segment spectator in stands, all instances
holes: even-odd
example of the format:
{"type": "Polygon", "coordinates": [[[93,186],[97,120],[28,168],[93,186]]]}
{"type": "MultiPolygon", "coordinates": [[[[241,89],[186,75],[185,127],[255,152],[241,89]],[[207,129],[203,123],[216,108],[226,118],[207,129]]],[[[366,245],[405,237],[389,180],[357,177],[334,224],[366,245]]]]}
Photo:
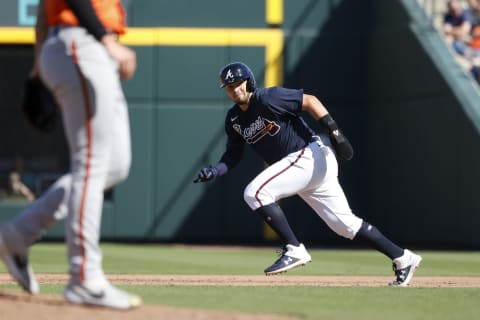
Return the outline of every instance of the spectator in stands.
{"type": "Polygon", "coordinates": [[[480,58],[480,25],[476,25],[472,30],[471,35],[471,40],[469,43],[469,51],[467,52],[470,57],[474,59],[480,58]]]}
{"type": "Polygon", "coordinates": [[[473,66],[470,71],[472,76],[479,85],[480,85],[480,66],[473,66]]]}
{"type": "Polygon", "coordinates": [[[447,42],[451,44],[456,53],[461,55],[465,55],[468,50],[469,46],[471,29],[472,27],[470,14],[469,14],[468,10],[463,9],[459,1],[457,0],[451,0],[447,2],[447,11],[444,16],[443,31],[446,38],[447,42]]]}
{"type": "MultiPolygon", "coordinates": [[[[472,25],[471,34],[471,39],[469,44],[471,49],[471,53],[470,54],[472,58],[476,59],[480,59],[480,0],[468,0],[469,8],[469,12],[471,20],[472,25]]],[[[475,61],[474,63],[478,65],[475,61]]]]}
{"type": "Polygon", "coordinates": [[[19,196],[23,198],[30,202],[36,199],[36,195],[32,192],[32,188],[34,184],[34,178],[30,172],[26,172],[23,158],[19,156],[17,156],[14,161],[14,166],[13,170],[9,173],[9,189],[13,196],[19,196]]]}
{"type": "Polygon", "coordinates": [[[36,198],[34,194],[26,184],[22,182],[21,175],[17,172],[11,172],[9,175],[9,182],[11,191],[14,195],[18,195],[25,198],[26,200],[30,202],[32,201],[36,198]]]}
{"type": "Polygon", "coordinates": [[[471,19],[472,26],[475,27],[480,25],[480,0],[467,0],[469,8],[468,9],[471,19]]]}
{"type": "Polygon", "coordinates": [[[479,85],[480,83],[480,0],[468,0],[469,10],[472,25],[470,47],[471,51],[470,54],[470,58],[472,63],[472,67],[470,71],[473,77],[479,85]]]}

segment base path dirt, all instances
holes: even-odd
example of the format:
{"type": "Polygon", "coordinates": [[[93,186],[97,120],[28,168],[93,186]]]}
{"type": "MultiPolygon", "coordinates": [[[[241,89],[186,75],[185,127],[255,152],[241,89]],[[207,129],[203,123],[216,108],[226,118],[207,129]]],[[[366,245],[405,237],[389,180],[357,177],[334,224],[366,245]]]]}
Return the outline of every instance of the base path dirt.
{"type": "MultiPolygon", "coordinates": [[[[365,286],[370,287],[381,286],[385,286],[393,280],[394,276],[336,276],[278,275],[274,276],[256,275],[160,275],[156,274],[148,275],[122,274],[108,275],[109,280],[116,284],[149,285],[222,286],[338,286],[365,286]]],[[[447,277],[443,276],[432,277],[420,276],[415,276],[410,285],[412,287],[480,287],[480,277],[464,276],[447,277]]],[[[38,281],[42,284],[65,284],[68,280],[67,274],[36,274],[38,281]]],[[[14,283],[9,274],[0,274],[0,284],[14,283]]]]}
{"type": "MultiPolygon", "coordinates": [[[[62,297],[43,295],[33,296],[13,290],[0,290],[0,320],[7,319],[24,320],[48,320],[57,319],[54,315],[58,315],[58,319],[66,320],[83,319],[108,320],[140,319],[185,320],[218,320],[222,319],[241,320],[287,320],[295,319],[278,315],[256,314],[170,307],[166,306],[148,305],[124,312],[97,308],[68,305],[62,297]]],[[[320,287],[337,286],[362,286],[369,287],[384,286],[392,280],[392,276],[309,276],[283,275],[277,276],[251,275],[133,275],[120,274],[108,276],[113,284],[187,286],[316,286],[320,287]]],[[[415,276],[410,287],[480,287],[480,277],[429,277],[415,276]]],[[[36,274],[40,284],[65,284],[68,279],[66,274],[36,274]]],[[[9,274],[0,274],[0,284],[14,284],[9,274]]]]}

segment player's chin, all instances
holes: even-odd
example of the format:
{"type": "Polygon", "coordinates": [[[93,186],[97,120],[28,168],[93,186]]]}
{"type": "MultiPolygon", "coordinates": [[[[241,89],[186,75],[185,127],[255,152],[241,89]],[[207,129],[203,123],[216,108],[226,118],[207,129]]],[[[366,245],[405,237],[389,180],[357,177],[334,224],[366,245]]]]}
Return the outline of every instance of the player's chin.
{"type": "Polygon", "coordinates": [[[232,97],[233,102],[235,102],[237,104],[244,104],[248,101],[246,99],[240,96],[234,96],[236,97],[232,97]]]}

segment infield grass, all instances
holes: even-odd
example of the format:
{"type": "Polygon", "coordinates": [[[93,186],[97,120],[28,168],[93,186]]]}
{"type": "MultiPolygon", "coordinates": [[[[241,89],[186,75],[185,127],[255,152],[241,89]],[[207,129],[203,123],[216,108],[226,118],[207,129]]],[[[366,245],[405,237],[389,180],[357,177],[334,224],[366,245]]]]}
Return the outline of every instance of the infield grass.
{"type": "MultiPolygon", "coordinates": [[[[256,286],[239,287],[229,286],[194,286],[120,285],[128,290],[140,294],[146,304],[159,304],[183,307],[229,310],[258,313],[273,313],[295,316],[302,319],[404,320],[416,319],[424,320],[478,319],[480,312],[480,288],[421,288],[417,287],[403,288],[375,287],[332,287],[276,286],[272,287],[256,286]]],[[[103,244],[104,268],[107,274],[226,274],[237,275],[262,274],[263,269],[277,258],[274,248],[204,247],[157,245],[137,245],[103,244]]],[[[313,260],[307,267],[295,269],[280,277],[291,275],[392,275],[389,260],[377,252],[368,250],[310,250],[313,260]]],[[[449,252],[419,251],[424,259],[415,276],[480,276],[480,252],[449,252]]],[[[67,269],[65,245],[47,243],[34,246],[31,253],[32,265],[37,273],[65,273],[67,269]]],[[[42,285],[42,293],[61,294],[63,285],[42,285]]],[[[17,286],[4,284],[0,289],[6,288],[16,290],[17,286]]],[[[7,272],[1,263],[0,272],[7,272]]]]}

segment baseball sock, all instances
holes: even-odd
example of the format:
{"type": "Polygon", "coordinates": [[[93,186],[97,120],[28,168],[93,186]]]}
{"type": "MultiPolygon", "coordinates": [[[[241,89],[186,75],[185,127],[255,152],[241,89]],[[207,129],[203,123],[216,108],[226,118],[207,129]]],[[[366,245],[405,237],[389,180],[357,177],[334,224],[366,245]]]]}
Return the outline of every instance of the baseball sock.
{"type": "Polygon", "coordinates": [[[287,243],[299,247],[300,243],[294,234],[292,230],[282,209],[277,205],[277,204],[273,203],[254,210],[255,213],[259,214],[270,227],[287,243]]]}
{"type": "Polygon", "coordinates": [[[399,257],[403,255],[404,250],[392,242],[388,239],[374,226],[364,221],[363,221],[360,229],[355,236],[355,240],[362,240],[366,242],[373,248],[381,252],[387,256],[392,260],[399,257]]]}

